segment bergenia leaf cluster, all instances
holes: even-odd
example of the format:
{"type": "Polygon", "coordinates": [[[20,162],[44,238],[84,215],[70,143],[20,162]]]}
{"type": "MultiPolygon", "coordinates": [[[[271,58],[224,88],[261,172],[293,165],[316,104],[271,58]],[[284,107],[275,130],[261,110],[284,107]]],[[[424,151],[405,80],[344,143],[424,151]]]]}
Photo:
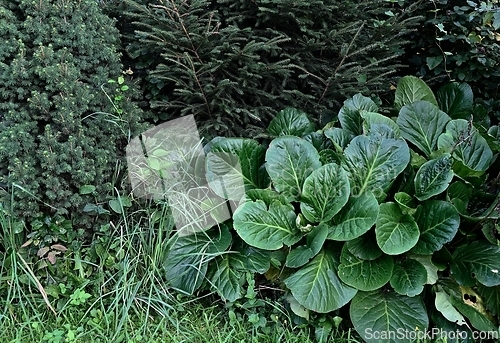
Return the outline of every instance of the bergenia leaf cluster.
{"type": "MultiPolygon", "coordinates": [[[[231,176],[235,156],[239,158],[243,183],[237,197],[228,197],[237,204],[231,220],[209,230],[178,239],[171,249],[165,266],[172,286],[190,295],[199,289],[213,289],[229,302],[244,298],[248,275],[280,275],[272,281],[292,297],[297,316],[309,317],[309,312],[333,314],[346,305],[349,309],[350,321],[366,342],[377,341],[365,331],[429,330],[432,326],[448,330],[497,330],[500,305],[500,248],[498,242],[499,195],[493,183],[497,173],[498,127],[484,128],[482,124],[474,121],[472,93],[467,84],[452,83],[441,88],[434,94],[424,82],[414,77],[403,77],[397,86],[393,112],[383,113],[372,99],[359,94],[345,101],[336,120],[318,131],[303,110],[291,108],[283,109],[270,124],[266,142],[245,138],[216,138],[210,145],[206,166],[207,178],[231,176]]],[[[389,337],[386,342],[407,341],[389,337]]]]}

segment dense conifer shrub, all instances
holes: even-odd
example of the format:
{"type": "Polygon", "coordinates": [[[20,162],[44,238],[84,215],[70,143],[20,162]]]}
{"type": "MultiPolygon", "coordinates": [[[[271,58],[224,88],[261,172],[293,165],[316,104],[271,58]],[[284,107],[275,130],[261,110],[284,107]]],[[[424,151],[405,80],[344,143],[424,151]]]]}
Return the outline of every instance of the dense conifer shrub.
{"type": "Polygon", "coordinates": [[[386,1],[292,1],[288,0],[272,1],[221,1],[198,0],[188,2],[175,0],[163,1],[126,1],[129,8],[127,14],[135,24],[135,36],[130,40],[127,49],[136,62],[135,68],[148,71],[147,85],[151,106],[161,112],[160,118],[166,119],[194,113],[203,132],[210,135],[220,132],[248,135],[261,130],[279,109],[288,106],[311,109],[312,118],[326,117],[340,107],[344,97],[360,90],[368,93],[388,91],[393,74],[399,67],[397,57],[401,55],[405,41],[400,37],[413,28],[418,18],[412,15],[413,7],[403,8],[394,3],[386,1]]]}
{"type": "Polygon", "coordinates": [[[117,47],[119,43],[119,34],[112,20],[101,12],[95,0],[70,1],[56,0],[29,1],[25,0],[3,1],[0,7],[0,108],[0,181],[3,185],[2,202],[10,201],[11,190],[14,195],[14,207],[18,216],[25,219],[35,219],[46,213],[81,217],[81,211],[86,203],[101,200],[106,193],[112,194],[114,184],[122,175],[123,169],[118,163],[129,137],[135,134],[138,113],[125,96],[118,97],[108,80],[123,76],[117,47]],[[80,195],[79,190],[82,185],[92,185],[96,187],[92,194],[80,195]]]}

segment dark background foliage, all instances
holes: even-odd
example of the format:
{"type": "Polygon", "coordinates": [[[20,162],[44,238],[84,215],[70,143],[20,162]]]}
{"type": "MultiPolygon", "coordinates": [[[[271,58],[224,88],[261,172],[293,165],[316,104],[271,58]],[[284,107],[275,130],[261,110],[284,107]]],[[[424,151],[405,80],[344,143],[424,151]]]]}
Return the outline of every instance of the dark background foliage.
{"type": "Polygon", "coordinates": [[[417,6],[402,7],[387,1],[251,1],[218,1],[198,0],[189,2],[179,1],[126,1],[126,6],[121,2],[108,2],[106,9],[117,19],[131,58],[124,63],[131,64],[138,75],[144,76],[145,97],[158,120],[165,120],[193,113],[204,136],[221,134],[249,136],[261,132],[276,112],[285,107],[307,108],[317,121],[331,119],[348,95],[361,91],[369,94],[388,92],[398,69],[406,40],[404,36],[417,26],[419,18],[413,12],[417,6]]]}
{"type": "Polygon", "coordinates": [[[422,2],[417,12],[426,18],[417,32],[412,32],[407,37],[413,42],[407,49],[407,54],[403,57],[408,59],[410,68],[404,70],[407,74],[422,76],[428,83],[437,84],[453,80],[469,83],[477,97],[485,99],[499,99],[500,91],[499,77],[500,73],[499,65],[500,59],[500,35],[497,31],[500,27],[500,8],[495,2],[491,1],[482,2],[461,0],[457,1],[439,0],[422,2]]]}

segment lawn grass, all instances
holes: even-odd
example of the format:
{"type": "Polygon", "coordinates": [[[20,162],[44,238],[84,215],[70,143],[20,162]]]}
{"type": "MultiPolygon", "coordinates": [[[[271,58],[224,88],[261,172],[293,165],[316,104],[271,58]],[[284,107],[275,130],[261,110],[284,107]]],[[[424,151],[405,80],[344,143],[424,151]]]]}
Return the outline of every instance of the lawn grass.
{"type": "MultiPolygon", "coordinates": [[[[0,251],[0,342],[36,343],[83,342],[119,342],[220,343],[224,342],[267,343],[304,343],[315,342],[315,329],[307,324],[300,326],[295,324],[280,300],[253,299],[259,305],[248,306],[251,302],[236,304],[226,304],[215,294],[207,294],[197,298],[180,295],[166,286],[163,266],[172,234],[173,224],[161,210],[153,213],[146,211],[128,216],[123,215],[123,220],[105,227],[103,247],[113,262],[110,266],[105,258],[101,261],[80,260],[78,254],[68,254],[60,258],[55,267],[63,271],[64,279],[51,281],[51,275],[40,272],[37,258],[26,254],[22,247],[24,241],[14,232],[19,232],[19,223],[4,215],[0,214],[1,238],[4,251],[0,251]],[[65,292],[54,294],[50,287],[70,287],[72,281],[75,285],[65,292]]],[[[355,331],[344,326],[345,330],[333,328],[325,342],[354,343],[364,342],[355,331]]]]}
{"type": "MultiPolygon", "coordinates": [[[[282,323],[274,323],[271,330],[265,330],[258,328],[247,322],[235,323],[231,324],[220,307],[202,307],[195,304],[182,311],[172,310],[167,317],[147,317],[143,315],[130,317],[125,325],[121,326],[119,331],[115,331],[118,326],[113,318],[107,318],[112,322],[105,325],[99,321],[100,314],[96,313],[72,317],[64,316],[52,317],[46,314],[35,314],[31,317],[17,322],[4,317],[0,322],[0,339],[4,342],[170,342],[174,343],[189,342],[197,343],[214,342],[267,342],[304,343],[313,342],[307,329],[298,329],[282,323]]],[[[354,340],[348,340],[347,334],[343,339],[339,334],[340,342],[358,342],[354,340]]]]}
{"type": "MultiPolygon", "coordinates": [[[[67,254],[59,259],[56,265],[65,277],[61,280],[50,280],[52,274],[39,269],[39,258],[27,255],[22,246],[24,242],[15,232],[19,232],[18,223],[4,213],[0,214],[1,238],[5,249],[0,254],[0,342],[142,342],[194,342],[269,342],[304,343],[313,342],[314,333],[308,329],[295,326],[284,307],[277,301],[262,302],[260,306],[248,311],[228,307],[214,294],[208,294],[200,298],[180,296],[165,286],[163,263],[172,234],[173,224],[161,209],[156,214],[146,211],[127,216],[123,215],[123,220],[109,226],[103,236],[111,239],[102,240],[104,251],[109,252],[113,262],[112,268],[105,259],[100,262],[79,259],[77,254],[67,254]],[[55,295],[48,288],[71,284],[71,277],[76,285],[65,292],[60,291],[55,295]]],[[[351,331],[333,333],[336,342],[360,342],[351,337],[351,331]]]]}

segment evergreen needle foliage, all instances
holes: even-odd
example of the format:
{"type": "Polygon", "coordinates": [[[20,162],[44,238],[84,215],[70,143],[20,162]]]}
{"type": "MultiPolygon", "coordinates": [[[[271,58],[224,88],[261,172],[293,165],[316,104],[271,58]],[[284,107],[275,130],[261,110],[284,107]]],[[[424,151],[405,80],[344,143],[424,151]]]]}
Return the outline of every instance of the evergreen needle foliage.
{"type": "MultiPolygon", "coordinates": [[[[79,217],[84,204],[92,199],[90,194],[88,200],[78,194],[80,186],[88,184],[97,186],[95,195],[101,196],[112,191],[111,179],[114,173],[121,171],[116,165],[130,135],[134,134],[138,115],[136,110],[124,100],[122,105],[124,111],[117,111],[106,95],[111,91],[104,87],[109,79],[121,75],[122,68],[117,50],[119,35],[112,19],[102,13],[96,1],[92,0],[71,1],[57,0],[30,1],[26,0],[12,0],[0,4],[0,71],[0,181],[4,188],[15,188],[14,209],[18,216],[25,219],[33,219],[47,213],[79,217]]],[[[7,189],[0,200],[8,203],[10,194],[7,189]]]]}
{"type": "Polygon", "coordinates": [[[147,85],[152,107],[163,112],[162,119],[194,114],[204,134],[214,135],[222,132],[247,136],[261,131],[279,109],[288,106],[311,109],[313,117],[329,116],[337,110],[345,97],[359,91],[370,92],[388,92],[393,73],[400,67],[396,58],[402,54],[405,42],[401,37],[414,27],[419,18],[412,16],[413,6],[402,8],[389,1],[338,1],[300,0],[258,1],[198,0],[190,1],[172,0],[142,1],[124,0],[128,7],[126,14],[134,21],[135,34],[128,33],[128,51],[136,62],[136,68],[148,70],[147,85]]]}

